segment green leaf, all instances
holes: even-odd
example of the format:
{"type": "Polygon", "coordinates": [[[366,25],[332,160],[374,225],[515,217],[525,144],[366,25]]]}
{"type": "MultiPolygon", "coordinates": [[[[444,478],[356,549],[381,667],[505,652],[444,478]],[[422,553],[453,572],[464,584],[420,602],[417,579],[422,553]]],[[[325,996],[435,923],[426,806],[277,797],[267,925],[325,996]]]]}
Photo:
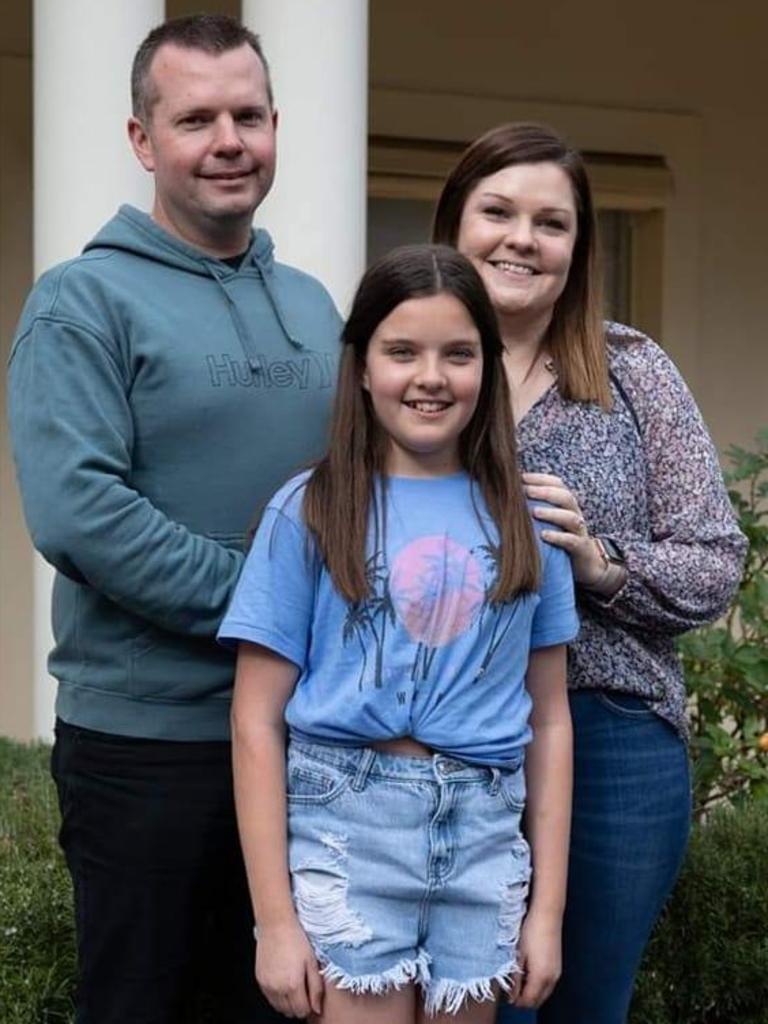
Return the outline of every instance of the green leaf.
{"type": "Polygon", "coordinates": [[[765,658],[758,663],[748,668],[745,672],[745,678],[753,690],[763,694],[768,695],[768,662],[765,658]]]}
{"type": "Polygon", "coordinates": [[[764,780],[768,781],[768,764],[764,764],[752,759],[742,759],[738,766],[739,773],[752,780],[759,781],[764,780]]]}
{"type": "Polygon", "coordinates": [[[736,749],[735,741],[725,728],[718,724],[714,723],[709,723],[706,728],[706,732],[712,741],[713,745],[713,750],[716,756],[723,757],[733,754],[736,749]]]}
{"type": "Polygon", "coordinates": [[[766,652],[757,646],[745,644],[739,647],[734,654],[734,661],[739,665],[745,667],[750,667],[761,663],[766,657],[766,652]]]}

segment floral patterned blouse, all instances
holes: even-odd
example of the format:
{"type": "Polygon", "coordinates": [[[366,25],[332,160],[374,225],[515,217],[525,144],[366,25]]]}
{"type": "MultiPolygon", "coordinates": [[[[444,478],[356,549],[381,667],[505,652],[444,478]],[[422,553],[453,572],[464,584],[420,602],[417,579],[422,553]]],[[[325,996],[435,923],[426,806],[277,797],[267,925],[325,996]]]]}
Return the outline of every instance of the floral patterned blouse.
{"type": "Polygon", "coordinates": [[[683,676],[674,641],[677,635],[718,618],[726,609],[738,585],[747,542],[737,527],[723,483],[717,454],[694,400],[673,363],[653,341],[631,328],[610,322],[606,327],[614,408],[608,413],[594,404],[565,401],[553,385],[518,424],[518,439],[524,471],[556,473],[574,491],[591,534],[607,535],[619,545],[626,558],[628,579],[618,593],[607,599],[579,587],[580,636],[569,649],[569,685],[575,688],[600,688],[639,695],[683,736],[687,736],[686,699],[683,676]]]}

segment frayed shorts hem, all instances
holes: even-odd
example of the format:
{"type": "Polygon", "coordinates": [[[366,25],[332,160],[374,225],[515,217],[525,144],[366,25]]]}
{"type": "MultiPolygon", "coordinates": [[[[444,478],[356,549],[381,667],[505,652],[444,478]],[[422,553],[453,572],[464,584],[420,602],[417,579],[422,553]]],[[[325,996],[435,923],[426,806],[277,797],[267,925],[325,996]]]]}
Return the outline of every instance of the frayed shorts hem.
{"type": "Polygon", "coordinates": [[[440,1013],[455,1015],[470,1001],[481,1003],[497,999],[498,992],[494,990],[494,985],[498,986],[498,990],[507,994],[511,991],[515,976],[520,972],[516,961],[510,961],[494,975],[461,981],[456,979],[444,978],[436,981],[431,978],[430,967],[431,958],[426,951],[422,951],[413,959],[404,958],[388,970],[375,974],[352,975],[345,971],[324,954],[317,952],[323,977],[337,988],[358,995],[383,995],[411,984],[418,985],[423,995],[425,1012],[429,1017],[440,1013]]]}
{"type": "Polygon", "coordinates": [[[404,958],[388,970],[375,974],[351,975],[328,958],[325,954],[317,953],[323,977],[340,989],[352,992],[357,995],[366,994],[383,995],[393,990],[398,990],[404,986],[413,983],[423,984],[425,980],[429,981],[429,966],[431,958],[423,951],[413,959],[404,958]]]}
{"type": "Polygon", "coordinates": [[[511,991],[515,975],[520,972],[516,961],[511,961],[492,976],[476,978],[461,981],[448,978],[441,979],[422,986],[425,1011],[428,1016],[433,1016],[439,1013],[457,1015],[469,1001],[481,1003],[496,1000],[499,993],[494,991],[494,983],[500,991],[507,994],[511,991]]]}

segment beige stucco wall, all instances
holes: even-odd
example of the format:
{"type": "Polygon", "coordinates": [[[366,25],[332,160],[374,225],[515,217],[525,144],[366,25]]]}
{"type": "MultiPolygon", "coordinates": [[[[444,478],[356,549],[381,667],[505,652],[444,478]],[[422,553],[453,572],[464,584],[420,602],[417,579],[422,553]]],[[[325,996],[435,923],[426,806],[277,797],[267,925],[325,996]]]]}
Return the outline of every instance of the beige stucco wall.
{"type": "MultiPolygon", "coordinates": [[[[686,372],[719,446],[750,440],[757,428],[768,423],[768,312],[765,301],[768,260],[764,241],[768,234],[767,174],[768,160],[768,65],[765,60],[765,41],[768,36],[768,7],[759,0],[729,4],[708,0],[647,0],[642,4],[616,4],[611,0],[552,0],[540,5],[478,0],[469,6],[459,0],[373,0],[371,7],[371,84],[378,89],[490,97],[498,104],[506,98],[515,101],[515,117],[522,101],[623,111],[688,115],[699,122],[696,280],[678,294],[665,294],[665,324],[694,323],[692,346],[683,345],[686,372]]],[[[660,339],[676,355],[682,339],[672,336],[660,339]]],[[[621,148],[621,128],[617,128],[617,148],[621,148]]]]}
{"type": "MultiPolygon", "coordinates": [[[[5,367],[12,334],[24,296],[31,282],[32,266],[31,169],[31,65],[28,57],[0,54],[0,363],[5,367]]],[[[33,606],[32,581],[32,551],[22,519],[5,422],[6,417],[5,386],[0,389],[0,734],[27,738],[32,724],[33,606]]]]}

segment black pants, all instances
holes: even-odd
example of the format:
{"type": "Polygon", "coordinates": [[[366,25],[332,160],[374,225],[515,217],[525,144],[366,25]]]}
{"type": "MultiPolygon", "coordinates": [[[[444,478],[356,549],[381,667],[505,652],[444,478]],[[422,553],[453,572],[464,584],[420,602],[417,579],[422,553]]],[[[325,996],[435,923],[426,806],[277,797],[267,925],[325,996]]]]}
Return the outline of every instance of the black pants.
{"type": "Polygon", "coordinates": [[[76,1024],[250,1024],[285,1020],[267,1005],[254,980],[253,922],[235,822],[229,744],[224,742],[177,742],[136,739],[95,732],[57,722],[52,764],[62,816],[60,840],[74,884],[79,966],[76,1024]]]}

